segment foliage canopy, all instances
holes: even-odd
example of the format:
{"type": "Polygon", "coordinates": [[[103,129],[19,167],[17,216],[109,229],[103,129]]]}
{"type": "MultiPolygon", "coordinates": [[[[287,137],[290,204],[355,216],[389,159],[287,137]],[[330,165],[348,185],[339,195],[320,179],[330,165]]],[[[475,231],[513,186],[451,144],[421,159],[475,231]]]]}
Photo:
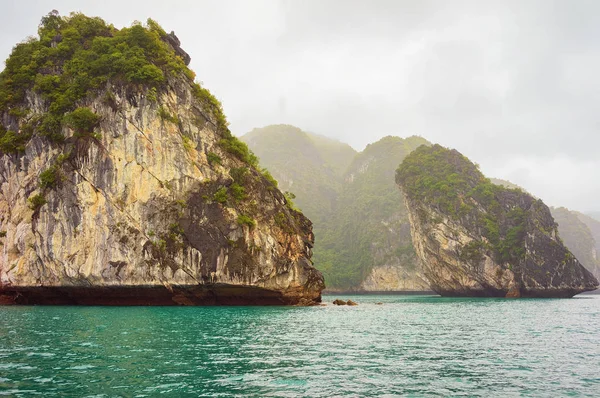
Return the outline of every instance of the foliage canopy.
{"type": "MultiPolygon", "coordinates": [[[[525,236],[526,210],[521,206],[520,199],[525,194],[519,189],[511,189],[494,184],[481,173],[477,166],[457,151],[448,149],[437,144],[430,147],[421,146],[404,159],[396,172],[396,181],[401,185],[409,200],[435,208],[438,212],[474,229],[487,239],[487,243],[476,247],[472,245],[463,248],[462,255],[474,259],[478,257],[477,250],[489,246],[499,262],[517,263],[525,254],[524,242],[525,236]]],[[[428,223],[436,220],[421,219],[420,222],[428,223]]]]}

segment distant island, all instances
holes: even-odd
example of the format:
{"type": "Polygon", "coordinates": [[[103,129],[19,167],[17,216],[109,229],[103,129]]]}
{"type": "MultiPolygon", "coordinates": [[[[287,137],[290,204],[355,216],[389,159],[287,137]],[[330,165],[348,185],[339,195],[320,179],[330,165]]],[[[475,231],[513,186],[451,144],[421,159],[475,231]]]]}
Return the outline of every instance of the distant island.
{"type": "Polygon", "coordinates": [[[420,147],[407,156],[398,169],[395,177],[405,196],[411,222],[412,238],[426,275],[433,290],[444,296],[555,297],[570,297],[581,292],[595,290],[599,282],[564,245],[558,234],[557,227],[548,207],[541,201],[517,188],[509,188],[491,183],[474,164],[457,151],[434,145],[420,147]]]}

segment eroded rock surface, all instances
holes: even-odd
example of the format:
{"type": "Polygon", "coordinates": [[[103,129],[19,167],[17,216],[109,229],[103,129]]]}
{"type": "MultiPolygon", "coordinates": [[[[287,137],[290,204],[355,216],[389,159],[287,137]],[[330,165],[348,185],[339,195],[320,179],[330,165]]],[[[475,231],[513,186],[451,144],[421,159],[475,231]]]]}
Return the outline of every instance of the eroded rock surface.
{"type": "MultiPolygon", "coordinates": [[[[61,130],[64,140],[51,142],[35,130],[21,150],[0,153],[0,229],[2,233],[0,252],[0,294],[2,303],[45,304],[149,304],[172,305],[214,304],[311,304],[320,302],[323,278],[310,262],[313,239],[311,221],[289,207],[284,196],[272,182],[231,148],[239,142],[221,129],[214,103],[203,101],[189,76],[167,76],[167,83],[157,91],[110,81],[98,92],[78,102],[78,107],[86,107],[100,118],[92,133],[83,135],[63,124],[61,130]],[[57,178],[50,187],[41,183],[40,175],[53,166],[57,178]]],[[[26,117],[17,117],[7,109],[0,115],[3,128],[21,134],[27,122],[48,112],[49,101],[33,90],[28,90],[21,108],[27,110],[26,117]]]]}
{"type": "Polygon", "coordinates": [[[397,171],[396,180],[405,196],[410,218],[413,243],[421,261],[424,274],[435,292],[447,296],[555,297],[570,297],[581,292],[594,290],[599,283],[590,272],[586,270],[564,245],[557,232],[557,226],[547,206],[541,201],[522,191],[494,185],[480,173],[477,167],[457,151],[435,145],[431,147],[420,147],[406,158],[397,171]]]}

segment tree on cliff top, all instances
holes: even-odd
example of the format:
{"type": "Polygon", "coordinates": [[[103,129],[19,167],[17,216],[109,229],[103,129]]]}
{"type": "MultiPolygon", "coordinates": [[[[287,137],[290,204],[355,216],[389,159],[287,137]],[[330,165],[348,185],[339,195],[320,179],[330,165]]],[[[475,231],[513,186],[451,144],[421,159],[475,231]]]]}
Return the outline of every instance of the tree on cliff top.
{"type": "Polygon", "coordinates": [[[151,101],[160,90],[166,89],[169,79],[176,78],[186,79],[192,86],[193,95],[213,118],[218,132],[222,138],[220,144],[227,151],[254,167],[258,167],[258,159],[245,144],[231,134],[220,102],[206,89],[194,82],[195,74],[187,67],[185,62],[174,47],[174,39],[163,30],[157,22],[149,18],[145,26],[137,22],[130,27],[118,29],[97,17],[89,17],[79,13],[71,13],[67,18],[54,11],[42,18],[38,31],[38,37],[31,37],[15,46],[6,63],[6,67],[0,74],[0,114],[7,115],[8,124],[0,127],[0,151],[6,153],[18,153],[24,150],[29,139],[36,134],[56,143],[64,141],[63,126],[67,125],[66,116],[71,112],[75,112],[87,99],[105,95],[107,103],[111,101],[110,85],[121,85],[132,91],[145,93],[151,101]],[[42,96],[47,110],[42,114],[33,115],[28,106],[27,93],[32,91],[42,96]]]}
{"type": "MultiPolygon", "coordinates": [[[[445,148],[437,144],[430,147],[421,146],[406,157],[396,172],[396,181],[402,188],[409,199],[416,202],[423,202],[440,212],[477,230],[485,237],[499,262],[517,262],[524,254],[525,223],[526,219],[524,211],[520,206],[513,203],[519,194],[525,194],[519,189],[511,189],[494,184],[479,171],[478,166],[457,151],[445,148]]],[[[527,194],[533,206],[544,205],[527,194]]],[[[428,222],[432,220],[421,220],[421,222],[428,222]]]]}

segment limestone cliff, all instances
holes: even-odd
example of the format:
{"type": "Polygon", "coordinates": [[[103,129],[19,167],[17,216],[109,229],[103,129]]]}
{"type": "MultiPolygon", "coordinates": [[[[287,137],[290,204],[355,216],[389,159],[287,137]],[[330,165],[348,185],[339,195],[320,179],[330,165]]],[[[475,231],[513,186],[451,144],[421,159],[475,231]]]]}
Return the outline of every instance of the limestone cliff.
{"type": "MultiPolygon", "coordinates": [[[[597,254],[600,249],[598,241],[595,237],[593,231],[595,221],[581,213],[562,207],[556,208],[550,207],[551,214],[558,225],[558,231],[561,238],[566,246],[585,268],[591,272],[596,278],[600,278],[600,259],[597,254]]],[[[522,188],[506,180],[490,178],[491,183],[513,189],[517,188],[523,190],[522,188]]]]}
{"type": "Polygon", "coordinates": [[[106,304],[310,304],[319,301],[324,279],[310,261],[313,238],[310,221],[289,206],[269,174],[258,170],[255,156],[228,131],[219,103],[205,89],[194,83],[174,34],[167,35],[152,21],[119,31],[100,20],[76,14],[66,18],[51,14],[42,21],[39,40],[16,46],[0,79],[0,94],[11,91],[0,103],[0,228],[2,232],[0,260],[0,301],[7,303],[106,304]],[[14,64],[25,58],[31,71],[31,82],[22,80],[17,88],[14,64]],[[92,57],[87,63],[75,63],[76,57],[92,57]],[[106,56],[107,62],[93,69],[106,56]],[[78,40],[66,43],[72,35],[78,40]]]}
{"type": "Polygon", "coordinates": [[[586,270],[564,245],[557,232],[557,226],[547,206],[541,201],[524,192],[495,185],[483,176],[476,166],[458,152],[435,145],[431,147],[422,146],[408,156],[397,170],[396,179],[406,199],[411,225],[411,233],[414,245],[432,289],[440,294],[450,296],[564,297],[570,297],[578,293],[595,289],[599,283],[590,272],[586,270]]]}

